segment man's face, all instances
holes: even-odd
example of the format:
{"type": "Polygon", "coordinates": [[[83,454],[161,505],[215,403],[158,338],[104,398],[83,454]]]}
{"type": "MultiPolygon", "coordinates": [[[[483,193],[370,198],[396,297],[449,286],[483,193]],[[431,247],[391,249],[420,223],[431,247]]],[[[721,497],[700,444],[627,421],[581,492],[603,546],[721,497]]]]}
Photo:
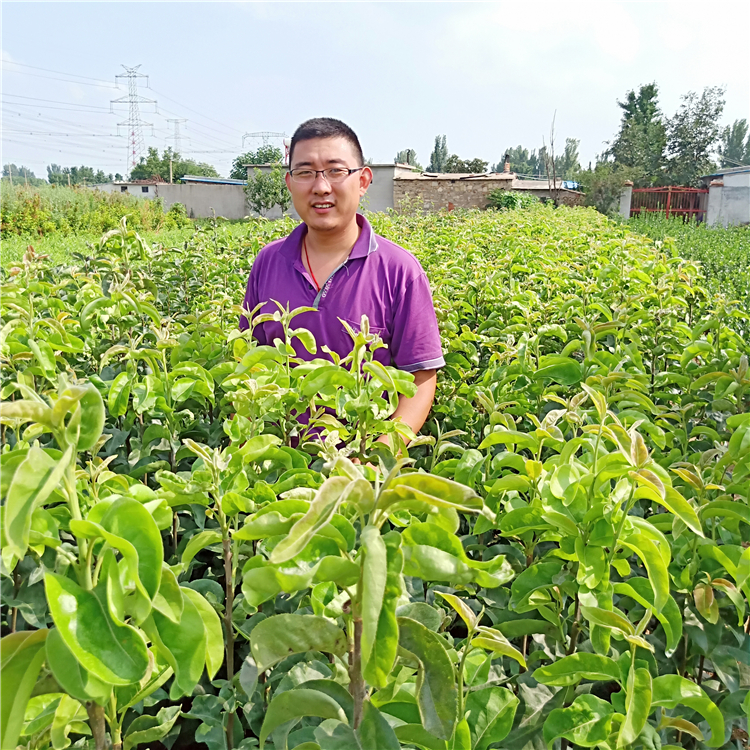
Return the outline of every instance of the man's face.
{"type": "MultiPolygon", "coordinates": [[[[356,213],[361,196],[365,194],[372,179],[372,173],[368,166],[360,171],[351,174],[341,182],[331,184],[319,173],[312,183],[297,183],[287,172],[286,181],[295,207],[300,217],[312,230],[334,232],[350,225],[356,213]]],[[[355,169],[361,166],[354,148],[348,140],[342,137],[333,137],[301,141],[295,145],[290,169],[324,170],[333,167],[355,169]]]]}

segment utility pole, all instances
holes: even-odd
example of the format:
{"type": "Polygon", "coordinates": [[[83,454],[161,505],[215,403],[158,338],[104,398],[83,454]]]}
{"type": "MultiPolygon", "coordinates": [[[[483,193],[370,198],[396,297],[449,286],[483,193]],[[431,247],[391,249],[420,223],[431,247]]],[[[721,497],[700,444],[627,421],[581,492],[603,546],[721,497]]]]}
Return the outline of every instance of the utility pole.
{"type": "Polygon", "coordinates": [[[128,119],[118,124],[118,128],[127,126],[128,138],[128,172],[132,170],[138,163],[139,158],[143,152],[145,147],[143,132],[143,126],[153,127],[152,123],[146,123],[141,120],[140,115],[139,104],[153,104],[156,112],[156,100],[146,99],[138,94],[138,78],[146,79],[146,85],[148,85],[148,76],[137,72],[141,66],[129,67],[122,65],[126,72],[115,76],[116,79],[123,78],[128,79],[128,95],[111,101],[111,111],[114,112],[113,105],[127,103],[129,107],[128,119]]]}
{"type": "Polygon", "coordinates": [[[24,175],[25,181],[25,185],[28,189],[28,177],[26,168],[24,168],[24,175]]]}
{"type": "Polygon", "coordinates": [[[71,187],[71,183],[70,172],[67,173],[67,179],[69,189],[71,187]]]}
{"type": "Polygon", "coordinates": [[[171,185],[173,182],[173,160],[174,159],[170,158],[169,163],[169,181],[171,185]]]}
{"type": "Polygon", "coordinates": [[[12,166],[12,164],[9,164],[9,172],[10,182],[11,188],[13,185],[12,166]]]}

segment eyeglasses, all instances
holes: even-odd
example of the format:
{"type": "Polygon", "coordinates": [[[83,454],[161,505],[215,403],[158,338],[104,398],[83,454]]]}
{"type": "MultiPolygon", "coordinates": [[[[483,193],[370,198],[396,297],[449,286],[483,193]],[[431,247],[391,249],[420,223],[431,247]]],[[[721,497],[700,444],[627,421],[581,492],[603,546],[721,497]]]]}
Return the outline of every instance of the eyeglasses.
{"type": "Polygon", "coordinates": [[[290,170],[289,173],[293,181],[297,183],[308,184],[314,182],[318,174],[323,175],[324,179],[330,184],[341,182],[354,173],[362,170],[364,167],[352,169],[340,167],[333,167],[323,170],[315,170],[303,168],[290,170]]]}

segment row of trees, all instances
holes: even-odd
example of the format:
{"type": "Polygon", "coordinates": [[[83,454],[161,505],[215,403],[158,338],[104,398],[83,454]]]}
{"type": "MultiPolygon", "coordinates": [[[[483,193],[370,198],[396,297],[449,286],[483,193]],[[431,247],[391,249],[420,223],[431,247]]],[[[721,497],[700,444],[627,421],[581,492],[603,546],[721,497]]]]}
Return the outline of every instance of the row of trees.
{"type": "MultiPolygon", "coordinates": [[[[2,178],[10,182],[32,186],[40,186],[46,184],[65,186],[89,186],[124,179],[120,173],[109,174],[86,165],[66,167],[56,164],[47,165],[47,179],[37,178],[33,171],[24,166],[8,163],[3,166],[2,178]]],[[[160,154],[158,149],[151,147],[146,154],[132,170],[129,176],[131,180],[146,179],[157,177],[165,181],[177,181],[187,174],[201,176],[220,177],[213,165],[185,158],[171,148],[167,148],[160,154]]]]}
{"type": "MultiPolygon", "coordinates": [[[[435,173],[468,173],[475,174],[487,172],[489,162],[480,158],[464,159],[448,151],[446,135],[438,135],[435,139],[435,145],[430,157],[430,161],[427,171],[435,173]]],[[[549,157],[548,150],[544,145],[537,151],[518,146],[503,153],[509,153],[511,170],[523,177],[546,177],[549,157]]],[[[578,152],[579,140],[567,138],[563,154],[555,157],[555,171],[558,178],[573,179],[580,169],[578,152]]],[[[411,165],[422,171],[413,149],[405,149],[397,153],[394,162],[411,165]]],[[[504,156],[499,162],[490,168],[494,171],[502,171],[504,166],[504,156]]]]}
{"type": "MultiPolygon", "coordinates": [[[[521,145],[506,149],[501,160],[491,167],[495,171],[503,171],[505,153],[510,157],[510,169],[521,177],[546,178],[553,170],[558,179],[577,180],[588,186],[606,179],[619,184],[626,179],[632,180],[637,187],[645,187],[672,184],[689,186],[699,184],[700,178],[718,167],[732,167],[750,164],[750,130],[747,120],[742,119],[722,128],[720,124],[725,105],[724,88],[707,86],[702,93],[689,92],[683,96],[678,110],[670,117],[665,116],[659,107],[657,83],[650,83],[628,92],[624,100],[616,102],[623,112],[619,131],[593,165],[584,170],[579,163],[579,139],[567,138],[562,153],[553,155],[553,149],[544,144],[536,150],[521,145]]],[[[479,158],[465,160],[448,151],[446,135],[437,135],[427,171],[442,173],[460,172],[476,173],[485,172],[489,163],[479,158]]],[[[395,161],[421,168],[413,148],[397,152],[395,161]]]]}
{"type": "Polygon", "coordinates": [[[750,163],[750,143],[747,120],[741,119],[722,129],[720,123],[725,104],[724,89],[719,87],[706,87],[701,94],[689,92],[682,97],[681,105],[672,117],[665,117],[659,106],[657,83],[650,83],[628,92],[625,100],[616,102],[622,111],[620,130],[605,152],[598,158],[598,164],[611,164],[615,169],[630,170],[630,177],[636,186],[645,187],[667,184],[697,185],[701,177],[719,167],[734,167],[750,163]]]}

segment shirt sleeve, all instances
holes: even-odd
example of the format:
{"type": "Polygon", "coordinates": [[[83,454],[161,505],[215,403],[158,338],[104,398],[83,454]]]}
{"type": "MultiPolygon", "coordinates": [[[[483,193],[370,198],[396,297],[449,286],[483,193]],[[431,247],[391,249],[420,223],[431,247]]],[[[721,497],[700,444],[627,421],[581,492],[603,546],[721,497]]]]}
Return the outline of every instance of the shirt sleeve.
{"type": "Polygon", "coordinates": [[[428,280],[423,270],[419,275],[413,278],[401,294],[395,305],[392,324],[392,335],[390,345],[392,364],[400,370],[411,372],[440,368],[445,365],[441,345],[440,335],[428,280]]]}

